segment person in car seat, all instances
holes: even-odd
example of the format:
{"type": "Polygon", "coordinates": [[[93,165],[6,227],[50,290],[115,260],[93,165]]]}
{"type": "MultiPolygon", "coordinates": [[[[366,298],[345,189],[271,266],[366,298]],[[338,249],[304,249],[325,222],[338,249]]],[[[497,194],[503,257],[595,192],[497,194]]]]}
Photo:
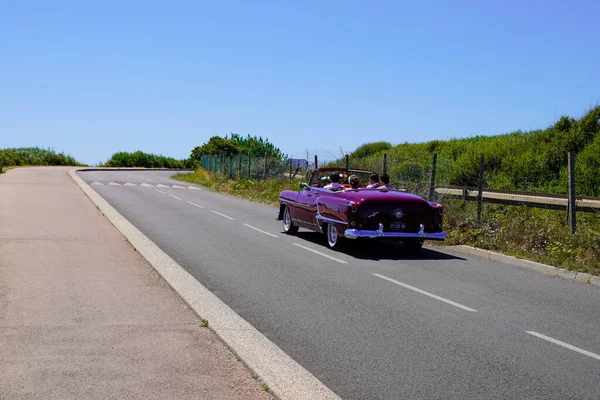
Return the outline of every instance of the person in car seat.
{"type": "Polygon", "coordinates": [[[349,180],[350,188],[346,190],[348,190],[359,189],[359,185],[360,185],[358,176],[354,175],[349,176],[349,180]]]}
{"type": "Polygon", "coordinates": [[[374,173],[370,175],[369,180],[369,186],[368,184],[367,188],[377,188],[380,186],[379,181],[379,177],[377,173],[374,173]]]}
{"type": "Polygon", "coordinates": [[[344,189],[344,186],[339,183],[339,179],[340,179],[339,173],[332,173],[330,176],[331,183],[325,186],[324,189],[326,189],[336,191],[344,189]]]}
{"type": "Polygon", "coordinates": [[[395,188],[389,184],[390,180],[390,179],[388,175],[386,174],[382,174],[380,178],[380,184],[379,189],[395,190],[395,188]]]}

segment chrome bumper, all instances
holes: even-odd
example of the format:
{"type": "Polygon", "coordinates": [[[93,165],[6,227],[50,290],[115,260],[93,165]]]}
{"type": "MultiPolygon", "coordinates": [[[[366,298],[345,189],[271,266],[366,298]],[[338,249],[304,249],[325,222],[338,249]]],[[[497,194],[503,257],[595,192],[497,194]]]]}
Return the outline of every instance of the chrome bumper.
{"type": "Polygon", "coordinates": [[[368,238],[376,238],[380,237],[387,238],[410,238],[428,240],[446,240],[446,233],[444,232],[428,233],[424,232],[424,227],[421,223],[419,232],[415,233],[403,232],[383,232],[383,224],[379,224],[378,229],[374,230],[346,229],[344,235],[347,239],[368,238]]]}

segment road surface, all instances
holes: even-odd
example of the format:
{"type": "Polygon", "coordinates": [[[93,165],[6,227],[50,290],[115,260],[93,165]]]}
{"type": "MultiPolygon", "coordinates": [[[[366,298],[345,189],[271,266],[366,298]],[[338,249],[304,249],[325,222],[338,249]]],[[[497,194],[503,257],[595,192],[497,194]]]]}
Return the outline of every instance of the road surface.
{"type": "Polygon", "coordinates": [[[89,171],[78,174],[114,207],[176,261],[241,316],[344,399],[600,399],[600,291],[598,287],[492,261],[441,250],[424,249],[420,256],[405,255],[399,245],[370,242],[355,243],[344,253],[328,250],[320,234],[301,230],[296,237],[282,234],[281,223],[274,220],[275,208],[219,194],[186,183],[170,180],[168,171],[89,171]]]}

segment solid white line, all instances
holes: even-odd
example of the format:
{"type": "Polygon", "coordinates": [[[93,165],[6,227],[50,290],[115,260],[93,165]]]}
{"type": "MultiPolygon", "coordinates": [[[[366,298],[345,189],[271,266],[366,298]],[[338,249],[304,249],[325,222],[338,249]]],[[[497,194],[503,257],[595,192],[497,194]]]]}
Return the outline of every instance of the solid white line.
{"type": "Polygon", "coordinates": [[[194,203],[189,201],[185,201],[189,204],[199,208],[205,208],[205,207],[194,203]]]}
{"type": "Polygon", "coordinates": [[[160,193],[164,194],[166,193],[157,189],[154,190],[160,193]]]}
{"type": "Polygon", "coordinates": [[[544,335],[533,331],[525,331],[529,334],[550,342],[555,344],[577,352],[586,355],[600,361],[600,355],[584,350],[569,344],[550,337],[544,335]]]}
{"type": "Polygon", "coordinates": [[[173,195],[169,195],[169,196],[178,200],[182,200],[182,199],[178,197],[173,195]]]}
{"type": "Polygon", "coordinates": [[[278,236],[260,229],[245,223],[243,225],[247,227],[262,233],[269,236],[276,238],[278,238],[278,236]]]}
{"type": "Polygon", "coordinates": [[[211,211],[211,212],[226,218],[232,220],[233,220],[235,219],[219,212],[212,210],[211,211]]]}
{"type": "Polygon", "coordinates": [[[454,306],[470,312],[477,312],[477,310],[467,307],[463,305],[444,298],[428,292],[393,279],[379,274],[374,273],[373,275],[406,288],[427,296],[454,306]]]}
{"type": "Polygon", "coordinates": [[[322,256],[342,264],[347,264],[347,262],[343,260],[333,257],[313,249],[304,246],[297,243],[291,243],[296,246],[304,249],[311,252],[322,256]]]}

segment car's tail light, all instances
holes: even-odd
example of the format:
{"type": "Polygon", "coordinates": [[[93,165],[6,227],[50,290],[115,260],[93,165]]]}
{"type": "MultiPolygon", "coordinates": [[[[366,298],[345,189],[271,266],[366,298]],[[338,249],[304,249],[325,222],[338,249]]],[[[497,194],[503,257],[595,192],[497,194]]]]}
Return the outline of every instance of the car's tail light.
{"type": "Polygon", "coordinates": [[[441,204],[437,204],[436,208],[437,208],[441,216],[442,215],[443,215],[445,206],[441,204]]]}
{"type": "Polygon", "coordinates": [[[353,213],[356,213],[357,211],[357,207],[358,207],[356,203],[352,201],[350,201],[349,206],[349,207],[353,213]]]}

